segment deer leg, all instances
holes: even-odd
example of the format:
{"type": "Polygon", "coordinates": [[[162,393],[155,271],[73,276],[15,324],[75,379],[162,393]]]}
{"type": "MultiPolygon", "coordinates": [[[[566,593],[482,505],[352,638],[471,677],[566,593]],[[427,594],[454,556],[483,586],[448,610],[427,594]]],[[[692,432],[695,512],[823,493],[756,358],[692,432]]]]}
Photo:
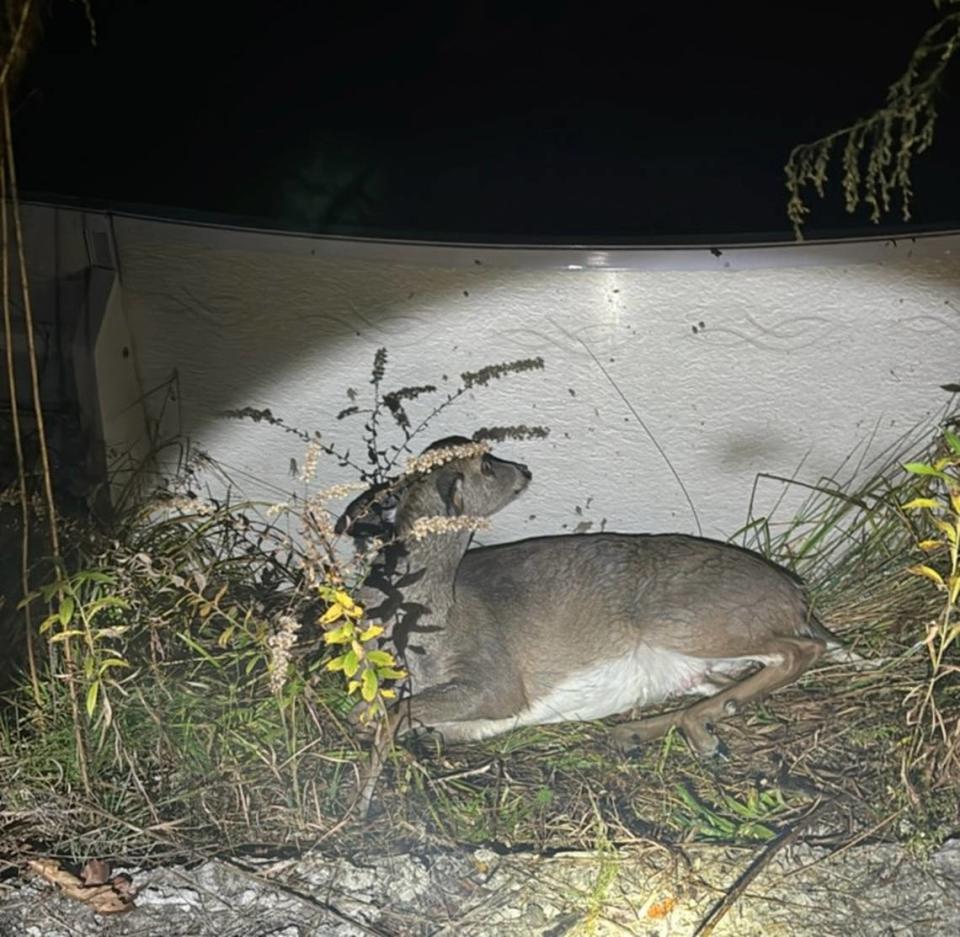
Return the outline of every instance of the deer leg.
{"type": "Polygon", "coordinates": [[[419,729],[433,729],[440,733],[446,742],[454,742],[474,740],[505,731],[515,723],[517,713],[524,709],[525,700],[507,695],[493,696],[489,690],[469,683],[449,682],[425,689],[399,702],[395,707],[399,734],[419,729]]]}
{"type": "Polygon", "coordinates": [[[612,732],[615,741],[622,747],[630,749],[641,743],[659,738],[675,727],[681,730],[693,749],[701,756],[718,755],[722,749],[722,743],[709,727],[722,718],[738,713],[749,703],[757,701],[777,689],[793,682],[824,653],[825,644],[817,639],[786,637],[771,641],[757,654],[766,657],[780,657],[779,661],[769,663],[748,677],[727,687],[716,694],[682,709],[616,726],[612,732]]]}

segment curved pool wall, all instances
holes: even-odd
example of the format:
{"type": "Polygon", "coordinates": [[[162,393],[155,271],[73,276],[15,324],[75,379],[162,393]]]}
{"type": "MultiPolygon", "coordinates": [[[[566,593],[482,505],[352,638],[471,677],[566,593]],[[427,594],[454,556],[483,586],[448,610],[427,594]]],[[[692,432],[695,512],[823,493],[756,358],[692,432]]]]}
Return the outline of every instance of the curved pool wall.
{"type": "MultiPolygon", "coordinates": [[[[550,247],[470,246],[315,237],[30,204],[23,207],[40,320],[56,295],[60,322],[72,324],[78,383],[96,391],[95,423],[108,463],[121,467],[143,456],[154,440],[184,436],[223,467],[207,479],[216,488],[229,483],[243,496],[279,501],[302,489],[290,469],[303,463],[304,442],[273,424],[224,418],[224,410],[262,409],[363,459],[362,416],[336,418],[347,407],[369,404],[372,357],[380,346],[389,350],[385,389],[434,383],[440,391],[406,404],[414,425],[461,382],[461,373],[508,361],[541,357],[545,366],[476,387],[438,415],[417,439],[418,447],[440,436],[500,425],[543,426],[547,438],[502,442],[497,452],[529,463],[535,480],[524,497],[498,516],[485,542],[578,530],[686,531],[726,538],[746,522],[752,499],[754,516],[763,516],[785,493],[777,475],[812,484],[827,478],[846,483],[907,434],[927,440],[951,398],[940,385],[960,382],[960,235],[947,233],[903,239],[705,247],[550,247]]],[[[315,486],[351,480],[352,473],[321,457],[315,486]]],[[[785,522],[809,492],[789,485],[775,516],[785,522]]]]}

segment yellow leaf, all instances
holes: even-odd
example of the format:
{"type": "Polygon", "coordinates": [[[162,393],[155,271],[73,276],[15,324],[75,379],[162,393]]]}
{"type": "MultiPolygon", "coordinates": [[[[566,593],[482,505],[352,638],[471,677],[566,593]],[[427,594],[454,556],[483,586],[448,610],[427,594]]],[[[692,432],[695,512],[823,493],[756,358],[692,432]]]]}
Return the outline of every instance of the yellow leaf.
{"type": "Polygon", "coordinates": [[[342,606],[345,611],[352,611],[355,607],[355,603],[352,597],[346,592],[342,590],[334,590],[334,600],[338,605],[342,606]]]}
{"type": "Polygon", "coordinates": [[[379,670],[379,675],[380,679],[391,680],[401,680],[407,678],[407,674],[405,671],[393,668],[381,667],[379,670]]]}
{"type": "Polygon", "coordinates": [[[364,700],[369,703],[376,697],[378,686],[378,681],[376,675],[372,669],[368,669],[363,672],[362,679],[361,694],[364,700]]]}
{"type": "Polygon", "coordinates": [[[384,627],[377,625],[371,625],[359,635],[359,640],[362,642],[367,642],[377,637],[384,632],[384,627]]]}
{"type": "Polygon", "coordinates": [[[50,643],[65,641],[72,637],[84,634],[82,630],[72,629],[73,630],[62,631],[57,633],[50,639],[50,643]]]}
{"type": "Polygon", "coordinates": [[[955,513],[960,516],[960,489],[955,489],[951,488],[950,496],[951,504],[955,513]]]}
{"type": "Polygon", "coordinates": [[[348,694],[352,694],[356,692],[360,687],[360,681],[355,680],[351,680],[348,684],[347,690],[348,694]]]}
{"type": "Polygon", "coordinates": [[[923,509],[927,508],[932,509],[938,507],[939,503],[936,499],[925,497],[918,497],[901,505],[901,509],[908,510],[923,509]]]}
{"type": "Polygon", "coordinates": [[[344,670],[344,656],[342,655],[332,659],[325,664],[325,669],[334,672],[344,670]]]}
{"type": "Polygon", "coordinates": [[[919,542],[917,545],[919,549],[927,552],[931,552],[938,549],[944,545],[943,541],[932,539],[928,539],[919,542]]]}
{"type": "Polygon", "coordinates": [[[338,605],[331,605],[318,620],[318,623],[325,626],[337,621],[343,614],[343,609],[338,605]]]}
{"type": "Polygon", "coordinates": [[[954,526],[939,518],[934,518],[933,521],[934,525],[946,536],[951,543],[955,544],[957,541],[957,532],[954,526]]]}
{"type": "Polygon", "coordinates": [[[380,690],[380,695],[385,699],[393,699],[397,697],[396,691],[390,688],[384,688],[380,690]]]}
{"type": "Polygon", "coordinates": [[[960,593],[960,574],[957,574],[950,579],[949,586],[949,599],[952,604],[955,604],[960,593]]]}
{"type": "Polygon", "coordinates": [[[908,572],[928,579],[940,587],[944,587],[944,583],[942,577],[937,571],[930,567],[925,565],[917,565],[908,568],[908,572]]]}
{"type": "Polygon", "coordinates": [[[362,660],[365,655],[365,650],[361,644],[354,638],[351,642],[351,646],[358,659],[362,660]]]}

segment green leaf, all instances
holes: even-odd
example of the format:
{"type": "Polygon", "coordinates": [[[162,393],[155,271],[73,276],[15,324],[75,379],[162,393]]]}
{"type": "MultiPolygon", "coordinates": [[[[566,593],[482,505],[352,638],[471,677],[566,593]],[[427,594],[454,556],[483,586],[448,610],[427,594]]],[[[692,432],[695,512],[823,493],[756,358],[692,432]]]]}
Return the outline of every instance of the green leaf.
{"type": "Polygon", "coordinates": [[[552,789],[545,787],[541,787],[536,792],[534,800],[537,807],[544,807],[548,806],[552,803],[554,795],[552,789]]]}
{"type": "Polygon", "coordinates": [[[361,687],[361,695],[364,700],[369,703],[376,697],[378,686],[378,681],[375,673],[372,668],[368,668],[363,672],[361,687]]]}
{"type": "Polygon", "coordinates": [[[748,820],[753,820],[757,815],[757,803],[754,801],[753,803],[743,804],[734,798],[730,797],[724,797],[725,805],[730,811],[748,820]]]}
{"type": "Polygon", "coordinates": [[[348,678],[352,678],[358,671],[360,664],[359,656],[352,649],[344,655],[344,662],[343,669],[345,674],[348,678]]]}
{"type": "Polygon", "coordinates": [[[739,831],[740,836],[746,838],[750,838],[766,842],[768,842],[776,838],[776,834],[774,830],[762,824],[755,822],[750,822],[741,827],[739,831]]]}
{"type": "Polygon", "coordinates": [[[366,656],[370,663],[374,664],[375,666],[389,668],[395,666],[395,661],[393,656],[390,652],[382,650],[372,650],[367,652],[366,656]]]}
{"type": "Polygon", "coordinates": [[[72,619],[75,607],[75,602],[72,596],[66,595],[60,603],[58,615],[61,624],[65,629],[69,624],[72,619]]]}
{"type": "Polygon", "coordinates": [[[42,596],[44,601],[48,603],[52,600],[53,596],[61,586],[61,583],[59,581],[47,584],[41,587],[39,591],[42,596]]]}
{"type": "Polygon", "coordinates": [[[32,591],[17,603],[16,608],[17,610],[21,610],[41,596],[41,591],[32,591]]]}
{"type": "Polygon", "coordinates": [[[700,814],[702,809],[700,804],[684,785],[679,784],[675,786],[675,791],[686,806],[696,814],[700,814]]]}
{"type": "Polygon", "coordinates": [[[378,675],[381,680],[400,680],[406,678],[407,674],[406,672],[395,668],[385,667],[378,667],[378,675]]]}
{"type": "Polygon", "coordinates": [[[950,479],[948,475],[932,466],[922,462],[913,462],[904,464],[904,469],[913,474],[936,477],[943,480],[949,481],[950,479]]]}
{"type": "Polygon", "coordinates": [[[737,825],[733,822],[711,811],[706,808],[702,808],[702,813],[706,820],[714,829],[718,830],[728,837],[733,837],[737,830],[737,825]]]}
{"type": "Polygon", "coordinates": [[[110,667],[124,667],[128,668],[132,666],[129,662],[119,658],[111,658],[103,661],[99,666],[98,676],[102,676],[110,667]]]}
{"type": "Polygon", "coordinates": [[[944,437],[948,445],[955,455],[960,456],[960,437],[948,429],[944,429],[944,437]]]}
{"type": "Polygon", "coordinates": [[[354,626],[352,622],[348,620],[336,628],[328,631],[324,635],[324,640],[326,644],[345,644],[352,640],[354,632],[354,626]]]}
{"type": "Polygon", "coordinates": [[[99,681],[94,681],[87,690],[86,699],[86,709],[88,717],[92,718],[96,709],[100,685],[99,681]]]}
{"type": "Polygon", "coordinates": [[[782,792],[778,789],[766,790],[760,793],[760,801],[767,809],[778,808],[785,809],[786,805],[783,798],[782,792]]]}

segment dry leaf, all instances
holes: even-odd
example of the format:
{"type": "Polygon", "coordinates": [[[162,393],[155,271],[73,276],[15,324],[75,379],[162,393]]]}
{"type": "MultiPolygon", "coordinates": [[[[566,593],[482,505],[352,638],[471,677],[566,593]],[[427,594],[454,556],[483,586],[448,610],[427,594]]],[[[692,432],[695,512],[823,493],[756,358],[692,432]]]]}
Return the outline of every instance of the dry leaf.
{"type": "Polygon", "coordinates": [[[655,919],[662,919],[669,915],[678,902],[674,897],[667,897],[660,901],[655,903],[648,909],[647,914],[648,918],[655,919]]]}
{"type": "Polygon", "coordinates": [[[87,860],[80,874],[80,877],[84,885],[89,886],[102,885],[107,883],[110,879],[111,869],[109,863],[103,860],[92,858],[87,860]]]}
{"type": "Polygon", "coordinates": [[[133,887],[132,878],[125,873],[120,873],[112,878],[111,883],[112,887],[118,894],[131,900],[136,896],[138,890],[133,887]]]}
{"type": "Polygon", "coordinates": [[[84,866],[82,879],[61,868],[58,862],[52,859],[35,859],[26,861],[28,868],[48,881],[58,886],[64,895],[87,904],[96,913],[106,915],[126,912],[134,908],[133,898],[135,893],[128,876],[118,875],[108,884],[104,882],[93,883],[94,879],[109,876],[110,869],[106,861],[91,859],[84,866]]]}

